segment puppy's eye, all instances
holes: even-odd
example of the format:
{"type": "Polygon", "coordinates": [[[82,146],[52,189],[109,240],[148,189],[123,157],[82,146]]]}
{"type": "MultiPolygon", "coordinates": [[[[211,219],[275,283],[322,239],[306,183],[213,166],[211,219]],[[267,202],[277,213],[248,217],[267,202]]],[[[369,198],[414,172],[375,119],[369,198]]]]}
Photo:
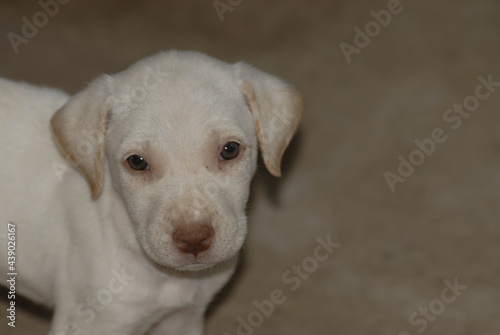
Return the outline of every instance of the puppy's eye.
{"type": "Polygon", "coordinates": [[[233,159],[237,156],[239,152],[240,146],[238,143],[234,142],[227,142],[223,147],[220,153],[220,159],[223,160],[229,160],[233,159]]]}
{"type": "Polygon", "coordinates": [[[141,171],[149,169],[148,163],[146,162],[144,158],[138,155],[132,155],[127,158],[127,162],[132,169],[141,171]]]}

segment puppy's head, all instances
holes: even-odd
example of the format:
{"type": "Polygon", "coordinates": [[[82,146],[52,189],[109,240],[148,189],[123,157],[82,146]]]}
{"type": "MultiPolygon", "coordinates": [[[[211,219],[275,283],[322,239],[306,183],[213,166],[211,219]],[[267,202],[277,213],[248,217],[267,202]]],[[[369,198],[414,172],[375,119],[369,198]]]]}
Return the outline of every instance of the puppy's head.
{"type": "Polygon", "coordinates": [[[92,196],[97,199],[103,191],[103,178],[111,178],[114,190],[122,197],[134,225],[139,243],[146,254],[156,263],[182,270],[201,270],[234,257],[242,246],[246,233],[245,205],[248,199],[250,181],[255,171],[258,148],[261,152],[266,166],[272,174],[279,176],[281,157],[298,125],[301,109],[301,97],[290,87],[278,79],[242,63],[228,64],[195,52],[170,51],[144,59],[117,75],[101,77],[67,102],[52,118],[52,126],[56,141],[64,154],[82,173],[89,183],[92,196]]]}

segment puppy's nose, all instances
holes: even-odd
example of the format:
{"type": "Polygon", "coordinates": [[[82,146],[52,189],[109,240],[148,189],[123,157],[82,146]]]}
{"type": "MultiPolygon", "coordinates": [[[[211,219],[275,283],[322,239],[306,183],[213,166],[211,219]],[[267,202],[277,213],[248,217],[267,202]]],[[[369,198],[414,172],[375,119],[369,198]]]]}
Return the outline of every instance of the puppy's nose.
{"type": "Polygon", "coordinates": [[[182,252],[192,254],[195,256],[204,251],[208,249],[211,245],[214,233],[213,228],[208,224],[205,223],[201,224],[183,224],[176,228],[172,236],[172,237],[176,244],[178,249],[182,252]]]}

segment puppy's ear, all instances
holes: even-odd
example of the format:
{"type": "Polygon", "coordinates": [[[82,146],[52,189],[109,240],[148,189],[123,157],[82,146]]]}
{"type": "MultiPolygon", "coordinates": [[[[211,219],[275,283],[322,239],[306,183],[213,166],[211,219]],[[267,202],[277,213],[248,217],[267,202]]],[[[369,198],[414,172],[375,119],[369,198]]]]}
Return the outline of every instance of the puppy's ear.
{"type": "Polygon", "coordinates": [[[111,78],[108,76],[103,76],[92,83],[85,89],[74,96],[54,114],[51,120],[52,129],[56,142],[63,153],[83,174],[90,185],[92,197],[96,197],[102,192],[104,161],[103,163],[104,151],[104,139],[106,128],[107,115],[112,106],[110,102],[110,86],[111,78]]]}
{"type": "Polygon", "coordinates": [[[302,99],[299,93],[294,89],[279,79],[256,69],[242,62],[234,64],[236,74],[240,81],[240,88],[252,113],[254,120],[257,133],[257,137],[265,165],[269,172],[275,176],[281,176],[280,168],[282,156],[298,126],[300,120],[302,109],[302,99]]]}

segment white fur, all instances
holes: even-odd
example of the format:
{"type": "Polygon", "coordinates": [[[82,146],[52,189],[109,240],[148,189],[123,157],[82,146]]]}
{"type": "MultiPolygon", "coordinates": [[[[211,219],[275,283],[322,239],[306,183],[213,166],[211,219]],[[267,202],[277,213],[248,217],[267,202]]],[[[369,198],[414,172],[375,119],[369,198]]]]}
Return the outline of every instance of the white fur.
{"type": "MultiPolygon", "coordinates": [[[[12,221],[17,226],[17,288],[19,293],[55,309],[51,330],[52,334],[154,334],[202,334],[204,310],[215,293],[227,282],[237,264],[237,256],[246,236],[245,208],[251,179],[255,171],[258,146],[262,150],[265,164],[273,174],[278,175],[281,156],[298,124],[301,108],[299,95],[280,80],[241,63],[228,64],[195,52],[170,51],[154,55],[113,76],[102,76],[72,98],[58,90],[0,79],[0,146],[2,161],[0,172],[0,209],[2,225],[12,221]],[[196,255],[181,252],[172,237],[175,230],[201,221],[213,227],[214,236],[209,249],[196,255]],[[242,150],[234,160],[219,160],[221,148],[229,141],[239,142],[242,150]],[[125,160],[132,154],[143,156],[151,168],[145,171],[133,171],[125,160]]],[[[0,270],[5,277],[7,260],[3,255],[0,270]]],[[[6,239],[1,237],[2,256],[6,248],[6,239]]]]}

